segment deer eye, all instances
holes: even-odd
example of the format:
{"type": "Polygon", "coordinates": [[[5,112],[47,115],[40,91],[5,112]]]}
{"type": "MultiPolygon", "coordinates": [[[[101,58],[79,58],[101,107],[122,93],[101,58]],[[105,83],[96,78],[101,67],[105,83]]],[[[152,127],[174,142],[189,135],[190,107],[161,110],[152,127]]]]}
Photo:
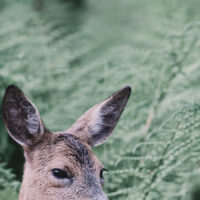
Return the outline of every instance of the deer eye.
{"type": "Polygon", "coordinates": [[[69,179],[71,178],[71,177],[67,171],[56,168],[52,170],[52,173],[55,178],[60,179],[67,179],[65,178],[69,179]]]}
{"type": "Polygon", "coordinates": [[[105,171],[109,171],[107,170],[108,169],[102,168],[100,172],[100,179],[101,185],[104,185],[104,181],[103,172],[105,171]]]}

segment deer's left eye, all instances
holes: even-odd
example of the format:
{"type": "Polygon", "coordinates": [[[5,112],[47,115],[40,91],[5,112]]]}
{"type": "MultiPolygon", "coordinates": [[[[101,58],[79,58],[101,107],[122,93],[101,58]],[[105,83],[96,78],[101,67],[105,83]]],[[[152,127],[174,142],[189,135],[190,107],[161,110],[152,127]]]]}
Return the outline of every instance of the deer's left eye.
{"type": "Polygon", "coordinates": [[[55,178],[62,179],[66,179],[64,178],[70,179],[71,178],[68,172],[64,170],[56,168],[52,170],[52,173],[55,178]]]}
{"type": "Polygon", "coordinates": [[[109,171],[107,169],[103,168],[102,168],[100,172],[100,179],[101,185],[104,185],[104,179],[103,175],[104,171],[109,171]]]}

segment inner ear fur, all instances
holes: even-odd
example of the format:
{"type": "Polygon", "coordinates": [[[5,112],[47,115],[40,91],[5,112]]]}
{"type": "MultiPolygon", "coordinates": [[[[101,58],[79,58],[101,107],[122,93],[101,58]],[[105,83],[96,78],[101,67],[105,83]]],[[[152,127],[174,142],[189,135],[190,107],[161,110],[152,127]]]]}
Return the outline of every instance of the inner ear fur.
{"type": "Polygon", "coordinates": [[[95,105],[79,118],[66,132],[66,133],[70,133],[76,135],[86,142],[90,145],[93,146],[97,146],[101,144],[110,136],[118,121],[126,105],[128,100],[131,93],[131,87],[127,86],[116,92],[115,93],[100,103],[95,105]]]}
{"type": "Polygon", "coordinates": [[[39,112],[36,107],[24,94],[19,88],[14,85],[11,85],[7,87],[3,100],[3,117],[5,125],[9,133],[13,139],[17,141],[20,145],[27,146],[32,145],[38,141],[41,136],[44,132],[44,128],[39,112]]]}

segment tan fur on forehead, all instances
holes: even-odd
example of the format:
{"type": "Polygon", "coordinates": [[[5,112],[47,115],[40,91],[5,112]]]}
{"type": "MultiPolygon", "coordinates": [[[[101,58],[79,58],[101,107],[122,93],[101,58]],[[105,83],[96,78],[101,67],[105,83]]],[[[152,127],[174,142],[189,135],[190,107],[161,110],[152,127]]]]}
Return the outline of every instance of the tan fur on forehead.
{"type": "Polygon", "coordinates": [[[43,138],[41,138],[41,143],[39,143],[35,146],[30,149],[30,147],[26,152],[26,157],[33,165],[38,166],[44,167],[48,164],[49,166],[49,162],[55,168],[61,168],[65,166],[70,166],[71,169],[76,168],[77,171],[77,169],[88,168],[94,171],[97,169],[104,167],[102,165],[92,151],[91,147],[86,143],[82,140],[77,137],[70,134],[66,135],[62,135],[57,133],[53,134],[48,134],[48,138],[47,136],[46,138],[47,134],[44,134],[43,138]]]}

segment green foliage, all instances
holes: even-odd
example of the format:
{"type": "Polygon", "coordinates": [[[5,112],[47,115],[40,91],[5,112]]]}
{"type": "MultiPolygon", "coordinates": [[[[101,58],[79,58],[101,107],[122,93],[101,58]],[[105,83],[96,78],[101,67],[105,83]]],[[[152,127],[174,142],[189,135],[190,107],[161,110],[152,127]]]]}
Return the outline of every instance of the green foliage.
{"type": "MultiPolygon", "coordinates": [[[[134,92],[114,133],[108,142],[94,150],[100,159],[110,171],[105,176],[106,181],[105,190],[110,199],[145,200],[194,200],[198,199],[200,185],[198,180],[200,172],[199,168],[200,118],[200,86],[199,82],[200,72],[200,62],[199,33],[200,25],[199,0],[147,0],[112,0],[106,1],[90,0],[86,1],[36,0],[1,0],[0,5],[0,94],[1,98],[7,85],[13,83],[22,88],[35,103],[39,109],[46,126],[51,130],[65,130],[87,109],[91,106],[125,85],[132,85],[134,92]]],[[[0,159],[13,169],[19,180],[22,172],[23,156],[22,149],[11,140],[2,125],[2,118],[0,118],[0,159]]],[[[16,197],[16,182],[7,169],[0,165],[0,187],[4,193],[0,192],[0,199],[9,199],[1,196],[14,195],[12,199],[16,197]]]]}
{"type": "Polygon", "coordinates": [[[122,169],[112,171],[110,175],[114,188],[121,188],[116,192],[109,193],[111,197],[128,195],[127,199],[149,199],[189,199],[191,190],[191,185],[193,184],[194,176],[198,176],[200,172],[199,167],[200,160],[198,158],[200,137],[199,133],[200,123],[200,106],[195,104],[189,104],[175,114],[158,128],[149,133],[148,138],[144,141],[139,143],[133,147],[128,148],[127,152],[124,153],[117,162],[116,166],[122,169]],[[121,187],[125,184],[130,185],[131,181],[133,184],[133,188],[121,187]],[[117,178],[119,174],[120,179],[117,178]]]}
{"type": "Polygon", "coordinates": [[[19,182],[15,180],[15,175],[9,169],[5,169],[5,164],[1,163],[0,164],[0,199],[5,199],[12,200],[17,199],[17,193],[19,189],[20,184],[19,182]]]}

